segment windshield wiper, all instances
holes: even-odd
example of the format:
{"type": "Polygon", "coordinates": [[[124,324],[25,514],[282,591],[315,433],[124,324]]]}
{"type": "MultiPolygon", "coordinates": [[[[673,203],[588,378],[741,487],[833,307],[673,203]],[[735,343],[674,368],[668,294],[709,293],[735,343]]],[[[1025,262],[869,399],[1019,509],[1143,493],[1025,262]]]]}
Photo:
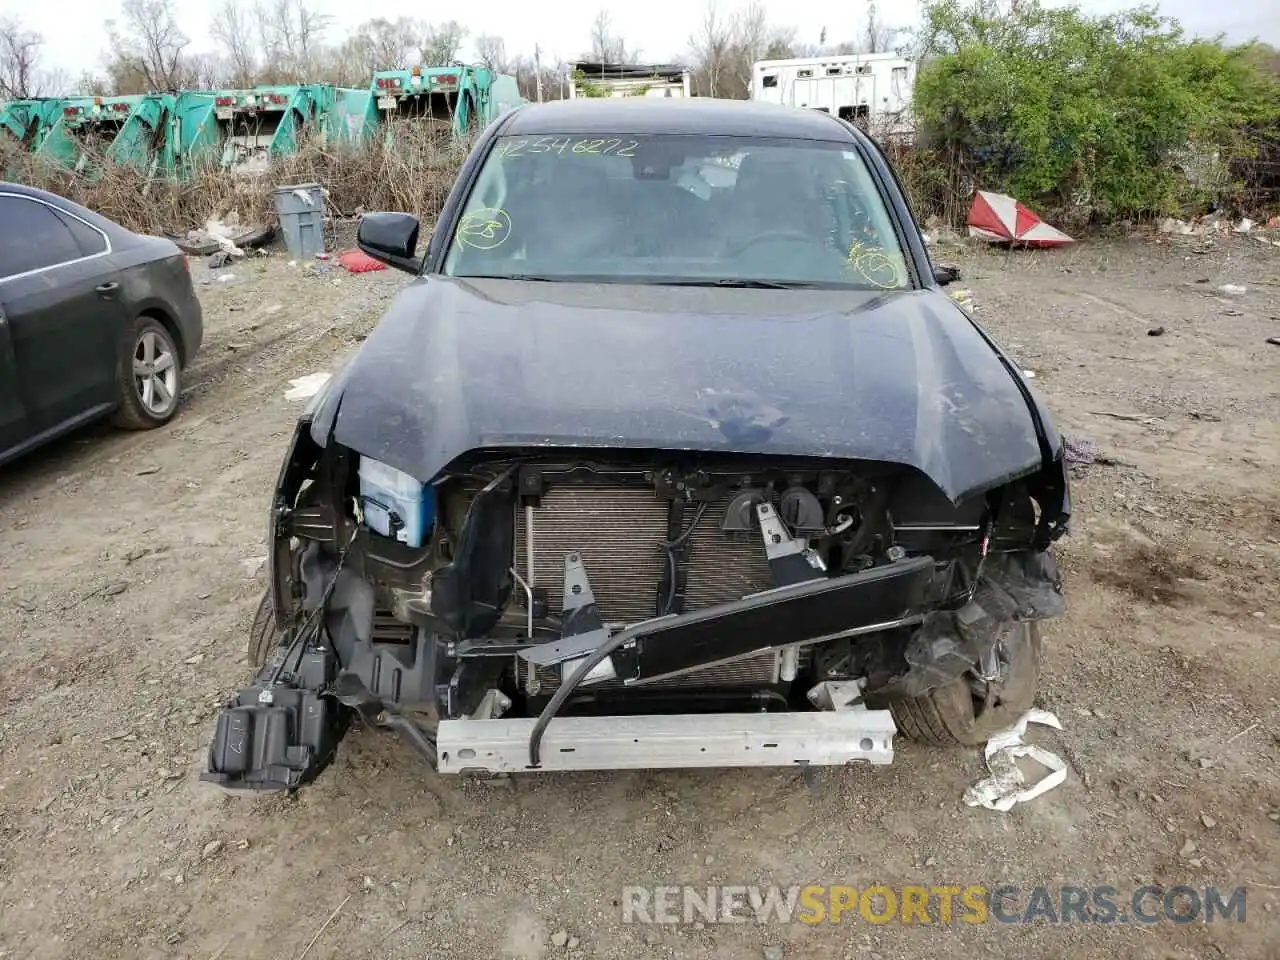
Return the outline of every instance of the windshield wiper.
{"type": "Polygon", "coordinates": [[[470,274],[466,275],[460,275],[458,279],[466,280],[479,279],[495,279],[519,281],[552,282],[560,282],[562,278],[544,275],[526,274],[507,274],[497,275],[470,274]]]}
{"type": "Polygon", "coordinates": [[[677,278],[673,279],[656,279],[648,282],[661,285],[708,287],[722,287],[785,290],[817,286],[813,283],[805,281],[784,281],[750,278],[721,278],[717,279],[677,278]]]}
{"type": "Polygon", "coordinates": [[[716,287],[784,290],[825,287],[831,285],[810,281],[788,281],[748,278],[707,278],[613,275],[578,275],[556,276],[518,273],[497,275],[471,274],[457,277],[462,280],[491,279],[519,281],[571,283],[635,284],[692,287],[716,287]]]}

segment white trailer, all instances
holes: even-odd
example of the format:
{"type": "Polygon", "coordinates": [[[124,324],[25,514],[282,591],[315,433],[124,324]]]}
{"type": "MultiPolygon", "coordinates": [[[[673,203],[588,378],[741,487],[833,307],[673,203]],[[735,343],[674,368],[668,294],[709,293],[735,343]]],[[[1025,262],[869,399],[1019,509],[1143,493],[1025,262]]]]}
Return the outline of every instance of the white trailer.
{"type": "Polygon", "coordinates": [[[795,107],[820,110],[850,121],[858,121],[877,129],[910,130],[909,109],[916,70],[913,61],[893,53],[824,56],[755,62],[752,77],[752,99],[795,107]]]}
{"type": "Polygon", "coordinates": [[[571,81],[568,92],[570,99],[603,96],[613,98],[641,96],[665,98],[687,98],[691,96],[690,73],[683,67],[671,65],[607,64],[602,63],[578,62],[572,65],[571,81]]]}

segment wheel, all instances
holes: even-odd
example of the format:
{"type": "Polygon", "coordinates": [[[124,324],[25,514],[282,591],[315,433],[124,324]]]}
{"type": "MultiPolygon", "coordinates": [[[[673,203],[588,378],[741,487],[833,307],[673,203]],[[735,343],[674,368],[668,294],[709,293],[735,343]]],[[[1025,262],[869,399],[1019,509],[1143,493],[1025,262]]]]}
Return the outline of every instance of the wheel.
{"type": "Polygon", "coordinates": [[[1008,676],[989,705],[975,697],[966,678],[959,678],[924,695],[890,700],[888,705],[899,730],[911,739],[942,746],[974,746],[984,744],[991,734],[1009,727],[1032,706],[1037,689],[1040,669],[1040,632],[1036,623],[1019,623],[1016,628],[1023,633],[1008,667],[1008,676]]]}
{"type": "Polygon", "coordinates": [[[270,589],[266,589],[263,594],[253,619],[247,644],[248,660],[255,674],[265,665],[272,649],[282,643],[286,634],[277,627],[275,619],[270,589]]]}
{"type": "Polygon", "coordinates": [[[116,380],[117,406],[113,419],[116,425],[128,429],[151,429],[162,425],[172,418],[178,406],[182,380],[180,354],[172,337],[162,324],[150,317],[140,316],[135,321],[120,357],[116,380]]]}

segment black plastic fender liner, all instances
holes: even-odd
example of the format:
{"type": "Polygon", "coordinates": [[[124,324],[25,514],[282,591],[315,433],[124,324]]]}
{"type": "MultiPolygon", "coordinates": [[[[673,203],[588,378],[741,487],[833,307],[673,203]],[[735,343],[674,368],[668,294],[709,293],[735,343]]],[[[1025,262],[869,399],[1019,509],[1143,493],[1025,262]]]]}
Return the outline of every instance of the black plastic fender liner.
{"type": "Polygon", "coordinates": [[[269,546],[267,572],[272,605],[278,629],[285,630],[291,625],[295,598],[292,588],[294,582],[293,557],[286,520],[296,502],[304,482],[313,476],[323,451],[311,437],[311,417],[303,416],[297,421],[277,477],[269,524],[269,546]]]}
{"type": "Polygon", "coordinates": [[[1023,550],[990,555],[985,562],[982,575],[968,602],[960,609],[931,611],[902,652],[905,669],[881,683],[872,682],[866,693],[870,702],[883,702],[891,697],[920,697],[969,673],[984,679],[993,678],[1000,662],[1013,662],[1016,647],[1026,635],[1017,625],[1058,617],[1066,610],[1061,578],[1054,556],[1045,551],[1023,550]]]}
{"type": "Polygon", "coordinates": [[[623,646],[636,646],[636,671],[623,681],[637,685],[783,646],[818,642],[867,629],[889,628],[924,613],[930,588],[940,573],[933,557],[917,557],[854,574],[769,591],[683,615],[652,620],[616,633],[592,652],[570,649],[570,645],[544,644],[530,651],[541,662],[563,662],[586,655],[544,708],[530,738],[530,760],[533,767],[539,764],[539,744],[547,725],[590,672],[623,646]]]}

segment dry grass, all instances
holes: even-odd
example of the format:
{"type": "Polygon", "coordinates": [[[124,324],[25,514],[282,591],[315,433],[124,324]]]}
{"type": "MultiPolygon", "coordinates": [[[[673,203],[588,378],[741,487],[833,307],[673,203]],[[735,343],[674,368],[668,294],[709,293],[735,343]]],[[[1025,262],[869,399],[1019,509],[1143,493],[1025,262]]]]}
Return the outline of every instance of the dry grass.
{"type": "Polygon", "coordinates": [[[922,226],[927,219],[937,219],[953,225],[963,224],[971,204],[975,182],[954,158],[939,150],[916,146],[900,140],[883,139],[880,143],[895,170],[913,212],[922,226]]]}
{"type": "MultiPolygon", "coordinates": [[[[455,138],[439,126],[409,119],[380,129],[369,142],[358,145],[307,141],[292,155],[273,158],[265,172],[253,175],[237,175],[210,164],[181,179],[149,176],[139,171],[104,162],[102,148],[87,147],[86,175],[29,153],[9,137],[0,136],[0,178],[39,187],[71,199],[139,232],[182,234],[214,217],[225,220],[234,215],[242,224],[275,222],[273,188],[283,184],[320,183],[327,191],[331,211],[348,216],[371,210],[411,211],[427,223],[435,220],[459,169],[473,145],[472,138],[455,138]]],[[[895,168],[919,223],[935,220],[957,225],[964,222],[978,180],[960,155],[945,150],[912,144],[913,138],[889,131],[872,129],[895,168]]],[[[1236,198],[1242,209],[1268,213],[1280,191],[1280,159],[1274,137],[1255,134],[1256,145],[1247,158],[1232,162],[1233,181],[1248,188],[1247,195],[1236,198]]],[[[1075,226],[1090,213],[1086,207],[1040,210],[1064,225],[1075,226]]]]}
{"type": "MultiPolygon", "coordinates": [[[[202,167],[183,179],[149,177],[138,170],[102,162],[102,149],[87,148],[89,175],[78,174],[57,163],[31,155],[0,137],[0,167],[6,178],[49,190],[97,211],[134,231],[183,234],[215,217],[226,220],[234,215],[241,224],[274,222],[273,188],[283,184],[320,183],[327,191],[330,210],[346,217],[370,210],[399,210],[417,214],[425,223],[435,220],[473,140],[441,134],[439,126],[406,120],[381,130],[365,144],[327,144],[314,140],[303,143],[295,154],[273,158],[265,173],[240,176],[214,166],[202,167]]],[[[896,168],[919,220],[938,216],[950,222],[962,222],[968,207],[972,184],[949,158],[885,135],[880,139],[896,168]]]]}
{"type": "Polygon", "coordinates": [[[181,180],[149,176],[135,169],[104,162],[101,152],[89,146],[83,174],[48,159],[30,154],[6,138],[0,138],[0,168],[3,178],[43,189],[69,198],[137,232],[181,234],[214,218],[226,219],[234,214],[240,223],[271,223],[275,219],[273,191],[280,184],[319,183],[327,190],[329,207],[337,214],[350,215],[369,210],[411,211],[428,222],[436,218],[457,172],[473,144],[467,139],[454,138],[430,125],[408,122],[382,129],[366,144],[325,144],[317,140],[304,142],[295,154],[273,158],[265,172],[241,176],[212,165],[201,166],[181,180]]]}

